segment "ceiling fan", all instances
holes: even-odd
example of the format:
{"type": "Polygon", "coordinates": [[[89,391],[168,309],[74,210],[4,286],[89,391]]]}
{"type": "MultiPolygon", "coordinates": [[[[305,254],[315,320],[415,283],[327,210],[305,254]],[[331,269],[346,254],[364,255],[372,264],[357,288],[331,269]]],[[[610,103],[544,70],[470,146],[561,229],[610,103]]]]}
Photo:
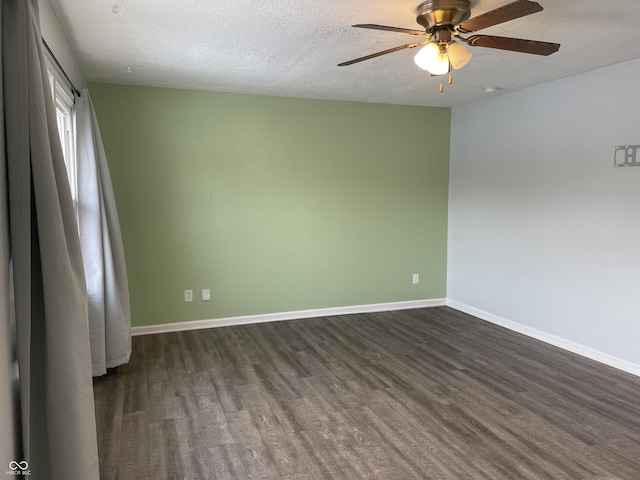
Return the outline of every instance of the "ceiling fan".
{"type": "MultiPolygon", "coordinates": [[[[473,55],[464,45],[491,48],[547,56],[559,50],[560,44],[556,43],[488,35],[472,34],[480,30],[544,10],[537,2],[526,0],[518,0],[475,17],[471,19],[471,0],[427,0],[418,5],[416,11],[417,15],[416,20],[425,30],[402,28],[373,24],[358,24],[353,27],[402,33],[426,38],[422,41],[410,43],[361,57],[337,65],[346,66],[402,50],[423,46],[413,60],[421,68],[428,71],[434,76],[451,73],[451,68],[458,69],[466,65],[473,55]]],[[[441,83],[440,91],[444,90],[441,83]]]]}

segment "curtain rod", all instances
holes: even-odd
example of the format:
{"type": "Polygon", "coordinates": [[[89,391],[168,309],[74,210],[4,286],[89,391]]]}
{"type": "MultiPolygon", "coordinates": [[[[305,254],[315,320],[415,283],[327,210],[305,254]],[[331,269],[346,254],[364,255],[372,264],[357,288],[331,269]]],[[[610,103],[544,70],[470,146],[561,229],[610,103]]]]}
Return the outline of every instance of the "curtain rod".
{"type": "Polygon", "coordinates": [[[65,79],[68,83],[70,87],[72,94],[78,97],[82,97],[80,91],[76,88],[64,69],[46,42],[44,38],[42,38],[42,43],[46,50],[49,55],[59,70],[63,75],[65,79]]]}

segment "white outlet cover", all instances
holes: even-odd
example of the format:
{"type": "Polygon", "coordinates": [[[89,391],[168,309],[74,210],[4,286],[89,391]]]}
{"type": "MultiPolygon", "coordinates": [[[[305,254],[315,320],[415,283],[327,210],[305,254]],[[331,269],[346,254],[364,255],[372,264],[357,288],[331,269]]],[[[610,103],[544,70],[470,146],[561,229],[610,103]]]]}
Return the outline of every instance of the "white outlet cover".
{"type": "Polygon", "coordinates": [[[420,283],[420,278],[419,274],[413,274],[412,279],[413,284],[415,285],[420,283]]]}
{"type": "Polygon", "coordinates": [[[184,302],[192,302],[193,300],[193,291],[191,290],[185,290],[184,293],[184,302]]]}
{"type": "Polygon", "coordinates": [[[202,289],[201,294],[202,301],[210,301],[211,297],[211,293],[210,289],[202,289]]]}

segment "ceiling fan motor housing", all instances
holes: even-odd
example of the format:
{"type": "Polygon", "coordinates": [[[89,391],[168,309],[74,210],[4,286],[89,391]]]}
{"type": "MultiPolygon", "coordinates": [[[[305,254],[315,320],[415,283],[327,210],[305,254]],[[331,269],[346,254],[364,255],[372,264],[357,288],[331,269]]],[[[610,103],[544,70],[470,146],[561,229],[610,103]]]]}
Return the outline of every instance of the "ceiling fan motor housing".
{"type": "Polygon", "coordinates": [[[429,32],[433,27],[455,25],[459,24],[469,19],[471,15],[471,9],[470,0],[427,0],[420,4],[416,9],[417,16],[416,21],[429,32]]]}

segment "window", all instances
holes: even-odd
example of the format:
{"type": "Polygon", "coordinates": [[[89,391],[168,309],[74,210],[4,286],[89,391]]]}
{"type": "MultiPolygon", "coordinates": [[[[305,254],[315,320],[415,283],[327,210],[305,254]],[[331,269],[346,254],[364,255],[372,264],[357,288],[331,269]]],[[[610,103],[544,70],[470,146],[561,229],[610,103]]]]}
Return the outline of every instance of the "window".
{"type": "Polygon", "coordinates": [[[75,125],[73,112],[74,110],[74,100],[65,84],[60,81],[50,70],[48,73],[49,82],[56,111],[56,117],[60,143],[62,147],[65,164],[74,207],[77,212],[77,174],[75,144],[75,125]]]}

